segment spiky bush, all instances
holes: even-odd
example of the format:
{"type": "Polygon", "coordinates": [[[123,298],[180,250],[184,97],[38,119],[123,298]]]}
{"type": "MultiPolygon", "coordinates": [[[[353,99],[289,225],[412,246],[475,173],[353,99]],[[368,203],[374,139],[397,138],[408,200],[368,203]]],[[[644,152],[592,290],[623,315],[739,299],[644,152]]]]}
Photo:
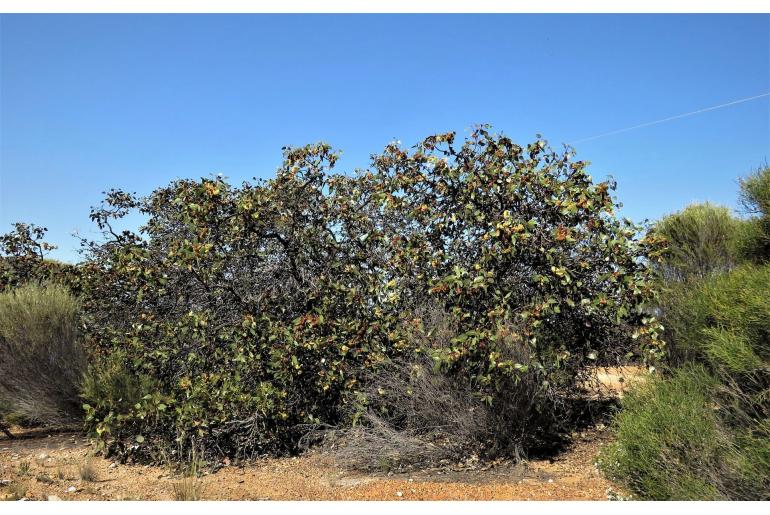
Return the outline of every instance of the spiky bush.
{"type": "Polygon", "coordinates": [[[716,415],[710,404],[709,389],[716,386],[715,381],[702,369],[679,369],[672,378],[667,380],[651,380],[642,386],[634,389],[623,400],[623,408],[615,419],[617,442],[606,449],[600,457],[599,464],[605,474],[611,479],[622,482],[641,498],[655,500],[681,500],[726,499],[718,484],[724,479],[724,467],[730,443],[717,428],[716,415]]]}
{"type": "Polygon", "coordinates": [[[599,464],[604,474],[611,479],[622,483],[640,499],[655,500],[770,500],[770,485],[768,474],[770,463],[769,425],[767,418],[753,418],[756,409],[745,411],[741,406],[746,400],[741,392],[730,385],[726,385],[702,367],[687,365],[673,371],[670,377],[653,380],[632,390],[623,400],[622,409],[615,419],[616,442],[605,448],[600,457],[599,464]]]}
{"type": "MultiPolygon", "coordinates": [[[[751,217],[738,223],[735,239],[723,234],[724,242],[712,241],[706,248],[727,250],[737,241],[736,262],[748,261],[723,274],[726,252],[703,253],[706,265],[694,268],[710,272],[682,274],[664,290],[661,306],[669,349],[670,367],[664,377],[645,386],[624,399],[623,410],[616,420],[618,442],[605,453],[603,461],[605,471],[628,486],[642,499],[770,499],[770,348],[770,266],[764,264],[769,257],[770,213],[770,168],[764,167],[741,181],[741,202],[751,217]]],[[[667,253],[662,269],[683,270],[679,253],[667,253]]],[[[669,231],[674,236],[674,249],[683,247],[681,232],[669,231]]],[[[688,218],[680,215],[677,224],[688,218]]]]}
{"type": "Polygon", "coordinates": [[[770,333],[770,304],[766,301],[770,288],[770,268],[745,265],[730,273],[715,277],[698,285],[691,284],[679,289],[675,301],[670,302],[663,320],[673,346],[677,348],[678,358],[675,362],[708,360],[728,373],[742,373],[751,374],[762,368],[763,361],[770,350],[767,343],[770,333]]]}

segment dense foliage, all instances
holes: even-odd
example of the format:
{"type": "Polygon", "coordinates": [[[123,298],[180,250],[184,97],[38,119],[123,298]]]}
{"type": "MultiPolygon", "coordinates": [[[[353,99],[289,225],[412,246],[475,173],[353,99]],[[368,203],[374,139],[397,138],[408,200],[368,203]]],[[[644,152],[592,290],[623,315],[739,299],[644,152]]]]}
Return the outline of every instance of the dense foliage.
{"type": "MultiPolygon", "coordinates": [[[[740,223],[752,228],[751,237],[740,242],[746,259],[760,264],[745,263],[730,271],[707,275],[696,281],[690,280],[669,285],[663,299],[663,320],[672,349],[671,368],[664,379],[649,384],[624,400],[623,409],[616,421],[618,440],[603,457],[604,468],[611,476],[624,482],[640,497],[651,499],[770,499],[770,352],[770,267],[765,262],[770,254],[764,254],[764,230],[769,216],[761,185],[770,183],[770,168],[742,182],[744,199],[751,199],[752,212],[760,215],[740,223]]],[[[672,241],[672,248],[681,247],[693,239],[688,237],[683,241],[672,241]]],[[[681,267],[675,254],[670,267],[681,267]]],[[[714,248],[724,248],[724,241],[714,241],[714,248]]],[[[724,262],[717,258],[710,267],[724,262]]],[[[741,231],[739,239],[747,234],[741,231]]]]}
{"type": "Polygon", "coordinates": [[[640,496],[651,499],[770,499],[770,377],[770,304],[767,300],[770,289],[770,267],[745,266],[708,281],[679,297],[676,312],[666,317],[675,325],[674,340],[678,346],[688,349],[687,359],[679,361],[680,367],[673,369],[669,379],[653,382],[624,400],[623,409],[617,419],[618,442],[605,457],[605,468],[611,476],[623,480],[640,496]]]}
{"type": "Polygon", "coordinates": [[[612,182],[593,183],[584,162],[573,160],[570,150],[558,155],[541,139],[524,148],[481,127],[459,146],[452,134],[431,136],[408,151],[393,143],[373,158],[370,168],[351,175],[331,173],[338,156],[325,144],[285,149],[284,161],[273,180],[234,186],[221,178],[176,181],[143,198],[114,189],[91,214],[105,238],[85,243],[86,258],[70,279],[82,298],[86,336],[92,364],[84,386],[88,428],[122,456],[186,455],[192,447],[208,456],[248,457],[262,452],[293,452],[302,436],[313,428],[367,423],[370,408],[395,409],[372,397],[371,380],[392,364],[427,357],[433,370],[502,414],[510,398],[530,398],[500,423],[502,435],[516,422],[517,451],[528,449],[527,431],[542,436],[551,420],[559,417],[558,401],[574,395],[592,363],[615,363],[635,355],[647,358],[661,354],[657,322],[647,309],[655,295],[651,265],[660,253],[657,236],[639,237],[639,228],[616,217],[612,182]],[[114,231],[115,221],[136,209],[148,219],[139,233],[114,231]],[[451,333],[438,340],[427,313],[436,314],[451,333]]]}
{"type": "Polygon", "coordinates": [[[683,281],[691,279],[701,279],[713,274],[730,270],[737,262],[742,231],[741,222],[731,214],[728,208],[707,203],[690,205],[680,212],[665,217],[655,224],[654,232],[668,242],[664,258],[660,264],[662,275],[666,281],[683,281]]]}

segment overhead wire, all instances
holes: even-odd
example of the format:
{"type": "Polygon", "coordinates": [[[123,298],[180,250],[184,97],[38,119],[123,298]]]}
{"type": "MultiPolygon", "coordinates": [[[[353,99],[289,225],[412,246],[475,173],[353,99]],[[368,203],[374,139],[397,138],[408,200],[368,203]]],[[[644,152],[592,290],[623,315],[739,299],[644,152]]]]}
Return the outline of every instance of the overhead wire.
{"type": "Polygon", "coordinates": [[[735,105],[770,96],[770,92],[766,92],[761,94],[736,100],[721,104],[700,109],[693,111],[672,116],[628,127],[607,132],[575,140],[569,143],[572,145],[626,132],[683,118],[735,105]]]}

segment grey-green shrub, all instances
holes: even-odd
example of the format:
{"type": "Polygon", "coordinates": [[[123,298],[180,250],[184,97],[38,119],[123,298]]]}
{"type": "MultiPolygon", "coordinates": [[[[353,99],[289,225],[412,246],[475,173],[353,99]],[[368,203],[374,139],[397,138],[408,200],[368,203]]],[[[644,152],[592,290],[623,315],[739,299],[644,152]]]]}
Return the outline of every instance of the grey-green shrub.
{"type": "Polygon", "coordinates": [[[42,286],[29,284],[0,293],[0,402],[4,403],[9,411],[30,421],[51,425],[69,424],[82,419],[79,396],[79,386],[86,364],[86,356],[79,337],[78,320],[78,301],[63,287],[54,285],[42,286]]]}
{"type": "Polygon", "coordinates": [[[666,216],[657,223],[653,229],[656,234],[665,238],[668,248],[661,266],[664,278],[668,280],[677,280],[698,279],[730,269],[736,265],[738,237],[742,222],[731,214],[728,208],[707,203],[691,205],[679,212],[666,216]]]}

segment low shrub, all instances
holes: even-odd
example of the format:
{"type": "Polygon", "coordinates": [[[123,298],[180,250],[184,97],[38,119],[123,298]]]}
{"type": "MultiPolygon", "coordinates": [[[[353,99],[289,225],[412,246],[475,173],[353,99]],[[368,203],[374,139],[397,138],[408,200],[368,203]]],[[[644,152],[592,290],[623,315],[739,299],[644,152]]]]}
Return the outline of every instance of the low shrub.
{"type": "Polygon", "coordinates": [[[0,400],[6,404],[15,415],[32,422],[54,425],[77,423],[82,420],[82,411],[79,396],[79,387],[86,364],[86,358],[80,337],[78,325],[78,303],[64,287],[52,285],[42,286],[28,284],[0,293],[0,400]]]}
{"type": "Polygon", "coordinates": [[[118,351],[110,355],[94,357],[83,378],[81,389],[81,396],[84,400],[87,411],[107,406],[119,413],[126,412],[142,401],[146,392],[154,390],[154,383],[151,378],[143,374],[132,373],[128,370],[126,354],[118,351]]]}
{"type": "Polygon", "coordinates": [[[623,409],[616,419],[617,441],[603,457],[604,470],[612,477],[625,483],[642,498],[687,500],[714,499],[770,500],[770,304],[767,300],[770,289],[770,266],[745,265],[725,274],[718,275],[678,291],[676,301],[671,303],[664,319],[674,343],[676,362],[669,375],[635,390],[623,402],[623,409]]]}
{"type": "Polygon", "coordinates": [[[602,452],[599,463],[603,473],[611,479],[623,483],[640,499],[657,500],[770,500],[770,464],[768,420],[751,420],[750,426],[735,427],[735,407],[730,401],[739,392],[731,390],[701,367],[685,366],[674,371],[670,377],[653,380],[635,388],[623,399],[622,408],[614,422],[617,440],[602,452]]]}
{"type": "Polygon", "coordinates": [[[660,500],[678,500],[725,499],[718,485],[724,473],[727,450],[724,437],[718,430],[716,416],[710,402],[708,390],[716,386],[715,381],[702,369],[690,368],[677,371],[672,378],[652,380],[631,390],[622,402],[622,409],[614,420],[618,442],[606,448],[599,461],[601,469],[611,480],[620,480],[643,499],[660,500]]]}

